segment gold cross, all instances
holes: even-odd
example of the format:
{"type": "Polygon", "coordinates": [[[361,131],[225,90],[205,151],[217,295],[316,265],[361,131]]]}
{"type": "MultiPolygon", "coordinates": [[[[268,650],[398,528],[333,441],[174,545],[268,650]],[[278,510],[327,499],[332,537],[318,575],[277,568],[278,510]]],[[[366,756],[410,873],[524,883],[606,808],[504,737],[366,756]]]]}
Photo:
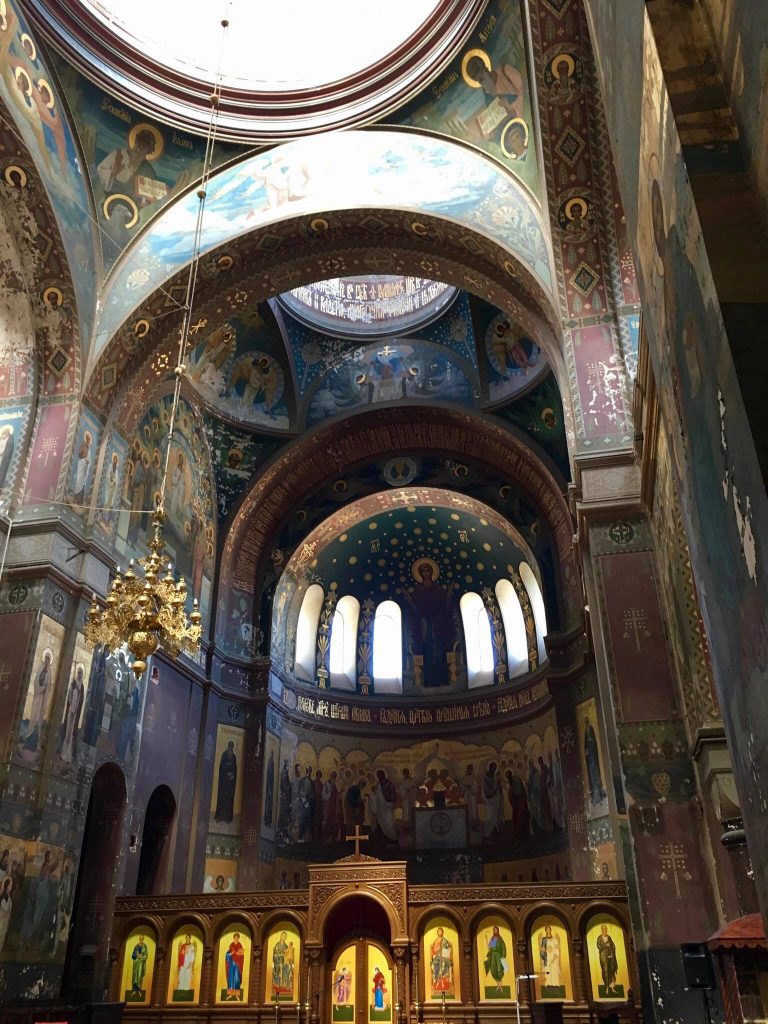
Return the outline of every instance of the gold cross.
{"type": "Polygon", "coordinates": [[[361,856],[360,851],[360,843],[369,840],[369,836],[360,833],[360,824],[355,824],[355,834],[346,836],[344,840],[356,843],[355,844],[355,851],[354,855],[355,859],[360,859],[361,856]]]}

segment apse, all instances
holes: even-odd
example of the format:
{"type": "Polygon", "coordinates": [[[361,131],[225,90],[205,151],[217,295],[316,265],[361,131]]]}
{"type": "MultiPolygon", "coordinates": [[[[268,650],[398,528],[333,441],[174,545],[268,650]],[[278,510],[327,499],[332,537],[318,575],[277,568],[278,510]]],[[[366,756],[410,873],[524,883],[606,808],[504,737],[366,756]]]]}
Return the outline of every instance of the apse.
{"type": "Polygon", "coordinates": [[[343,507],[312,530],[287,563],[275,592],[272,628],[272,671],[300,683],[365,695],[443,695],[505,683],[522,673],[536,671],[545,661],[546,614],[541,588],[541,577],[532,551],[517,529],[491,508],[456,491],[422,486],[371,494],[343,507]]]}

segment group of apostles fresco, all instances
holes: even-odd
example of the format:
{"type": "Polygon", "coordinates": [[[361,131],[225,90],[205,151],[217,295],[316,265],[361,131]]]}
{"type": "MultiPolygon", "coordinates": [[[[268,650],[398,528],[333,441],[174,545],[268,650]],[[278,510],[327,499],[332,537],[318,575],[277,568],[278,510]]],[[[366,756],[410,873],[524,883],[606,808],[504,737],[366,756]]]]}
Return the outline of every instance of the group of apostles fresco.
{"type": "MultiPolygon", "coordinates": [[[[278,841],[329,845],[341,842],[356,825],[368,828],[372,839],[386,845],[414,845],[415,819],[421,808],[466,808],[468,832],[472,842],[520,841],[564,829],[565,812],[560,759],[557,750],[537,755],[522,754],[514,759],[490,760],[479,774],[471,763],[464,768],[448,764],[438,766],[432,752],[413,768],[403,767],[399,774],[373,766],[337,768],[326,773],[309,765],[293,764],[284,759],[279,780],[276,828],[278,841]]],[[[265,825],[272,826],[272,800],[265,801],[265,825]]]]}

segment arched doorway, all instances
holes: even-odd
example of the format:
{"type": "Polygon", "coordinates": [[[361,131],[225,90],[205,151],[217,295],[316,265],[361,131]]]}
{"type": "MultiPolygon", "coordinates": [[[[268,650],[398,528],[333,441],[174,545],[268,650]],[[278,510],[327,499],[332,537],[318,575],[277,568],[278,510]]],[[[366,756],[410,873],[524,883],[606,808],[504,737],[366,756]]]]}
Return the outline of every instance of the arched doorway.
{"type": "Polygon", "coordinates": [[[119,856],[123,822],[127,796],[125,780],[121,769],[113,764],[105,764],[96,772],[92,781],[81,852],[64,973],[63,991],[72,998],[83,1000],[101,999],[111,924],[112,883],[119,856]]]}
{"type": "Polygon", "coordinates": [[[376,901],[364,895],[355,894],[344,898],[329,915],[324,928],[325,968],[321,997],[322,1019],[330,1024],[394,1024],[396,1018],[395,1005],[399,999],[396,989],[396,980],[391,949],[391,928],[386,912],[376,901]]]}
{"type": "Polygon", "coordinates": [[[165,888],[171,832],[176,812],[176,799],[167,785],[160,785],[153,791],[147,804],[142,835],[140,857],[137,878],[136,895],[156,894],[162,892],[165,888]]]}

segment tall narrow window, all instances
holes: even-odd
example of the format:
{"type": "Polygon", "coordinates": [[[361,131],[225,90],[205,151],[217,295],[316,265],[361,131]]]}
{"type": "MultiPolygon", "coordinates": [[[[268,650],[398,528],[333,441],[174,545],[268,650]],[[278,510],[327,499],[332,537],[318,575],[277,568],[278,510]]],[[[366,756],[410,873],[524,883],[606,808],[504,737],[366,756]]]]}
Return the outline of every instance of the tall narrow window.
{"type": "Polygon", "coordinates": [[[513,585],[508,579],[498,580],[495,590],[504,625],[507,653],[509,677],[514,678],[527,672],[528,668],[528,659],[527,640],[524,617],[521,606],[513,585]]]}
{"type": "Polygon", "coordinates": [[[460,600],[460,609],[464,630],[467,658],[468,684],[470,688],[487,685],[493,682],[494,674],[494,664],[493,645],[489,617],[481,597],[476,593],[465,593],[460,600]]]}
{"type": "Polygon", "coordinates": [[[544,641],[547,631],[546,615],[542,593],[537,580],[530,566],[525,562],[521,562],[519,568],[520,577],[528,593],[531,603],[536,627],[538,652],[540,662],[546,659],[547,655],[544,641]]]}
{"type": "Polygon", "coordinates": [[[329,659],[330,685],[337,688],[354,690],[356,685],[356,660],[357,632],[360,608],[358,600],[350,595],[345,595],[338,601],[332,621],[329,659]]]}
{"type": "Polygon", "coordinates": [[[374,620],[373,659],[374,690],[379,693],[402,693],[402,628],[401,611],[399,605],[393,601],[384,601],[377,607],[374,620]]]}
{"type": "Polygon", "coordinates": [[[295,676],[312,682],[315,678],[315,667],[317,636],[320,615],[324,598],[323,588],[318,584],[312,584],[305,593],[299,614],[296,635],[295,676]]]}

